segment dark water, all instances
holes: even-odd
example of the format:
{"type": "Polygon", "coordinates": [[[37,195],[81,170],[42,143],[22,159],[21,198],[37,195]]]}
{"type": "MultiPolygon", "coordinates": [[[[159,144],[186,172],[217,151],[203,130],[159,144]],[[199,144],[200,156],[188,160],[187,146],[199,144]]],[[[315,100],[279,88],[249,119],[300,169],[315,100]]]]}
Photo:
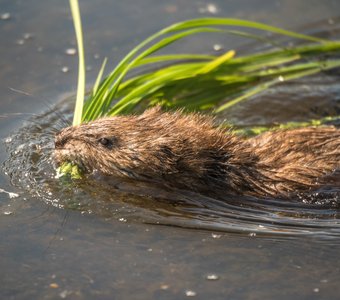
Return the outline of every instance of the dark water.
{"type": "MultiPolygon", "coordinates": [[[[73,29],[69,16],[67,3],[32,2],[3,1],[1,7],[0,33],[3,41],[0,48],[1,79],[0,83],[1,99],[0,136],[4,142],[1,146],[0,158],[6,162],[0,176],[0,197],[1,273],[0,277],[1,299],[180,299],[192,296],[197,299],[338,299],[340,222],[336,196],[323,197],[324,205],[262,201],[245,201],[240,206],[238,199],[229,199],[228,203],[182,191],[159,190],[155,187],[127,182],[116,182],[113,189],[90,179],[76,182],[56,180],[49,154],[53,145],[54,128],[62,127],[61,113],[69,117],[71,100],[61,101],[74,93],[76,81],[76,56],[65,55],[65,50],[74,47],[73,29]],[[10,19],[3,17],[9,11],[10,19]]],[[[339,1],[217,1],[213,3],[202,1],[177,1],[170,3],[159,1],[142,0],[137,3],[130,1],[119,3],[82,1],[87,59],[91,68],[88,72],[89,82],[93,81],[103,57],[108,56],[112,65],[131,47],[151,33],[174,22],[192,17],[215,15],[215,4],[218,16],[239,17],[325,35],[338,36],[340,21],[334,14],[340,10],[339,1]]],[[[335,74],[324,75],[277,88],[231,111],[226,117],[241,125],[257,124],[263,125],[290,120],[301,120],[339,113],[340,92],[339,77],[335,74]]],[[[241,45],[239,40],[232,38],[225,40],[217,37],[203,46],[200,39],[194,39],[174,49],[211,49],[212,44],[241,45]]]]}

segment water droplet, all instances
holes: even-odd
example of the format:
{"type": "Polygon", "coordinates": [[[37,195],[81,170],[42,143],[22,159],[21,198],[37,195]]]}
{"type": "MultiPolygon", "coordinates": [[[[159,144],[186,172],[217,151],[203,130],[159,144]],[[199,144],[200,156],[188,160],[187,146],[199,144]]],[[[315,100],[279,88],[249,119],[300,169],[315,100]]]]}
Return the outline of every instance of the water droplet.
{"type": "Polygon", "coordinates": [[[74,48],[69,48],[65,50],[65,54],[70,55],[75,55],[77,52],[78,51],[74,48]]]}

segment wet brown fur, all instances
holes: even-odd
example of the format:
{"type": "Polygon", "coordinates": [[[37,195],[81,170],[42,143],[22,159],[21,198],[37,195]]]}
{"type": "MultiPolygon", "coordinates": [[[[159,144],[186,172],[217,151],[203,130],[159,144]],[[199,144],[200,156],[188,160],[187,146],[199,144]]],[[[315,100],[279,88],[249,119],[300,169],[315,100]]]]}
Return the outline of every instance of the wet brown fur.
{"type": "Polygon", "coordinates": [[[333,172],[340,167],[340,130],[332,127],[307,128],[268,132],[250,139],[243,139],[215,126],[212,118],[194,114],[185,115],[181,112],[163,112],[158,108],[153,108],[138,116],[124,116],[105,118],[77,126],[64,129],[56,135],[55,160],[59,163],[66,161],[73,161],[88,171],[98,170],[104,174],[157,182],[164,182],[173,186],[201,192],[218,191],[228,194],[243,194],[255,196],[286,196],[292,193],[298,193],[319,187],[324,176],[333,172]],[[108,138],[110,142],[107,146],[100,143],[101,138],[108,138]]]}

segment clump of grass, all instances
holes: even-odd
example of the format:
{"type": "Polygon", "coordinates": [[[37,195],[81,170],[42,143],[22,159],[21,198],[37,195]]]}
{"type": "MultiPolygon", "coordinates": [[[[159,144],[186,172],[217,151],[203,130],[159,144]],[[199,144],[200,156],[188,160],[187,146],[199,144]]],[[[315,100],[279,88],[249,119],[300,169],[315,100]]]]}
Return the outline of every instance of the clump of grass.
{"type": "MultiPolygon", "coordinates": [[[[101,80],[106,63],[105,59],[92,91],[84,103],[85,66],[82,66],[83,74],[79,73],[77,102],[74,120],[74,124],[78,124],[82,121],[88,121],[96,119],[102,116],[112,116],[118,114],[124,114],[159,103],[167,107],[184,107],[190,110],[204,110],[209,109],[214,113],[218,113],[246,100],[278,83],[303,77],[340,66],[340,58],[332,58],[332,54],[340,52],[340,41],[331,41],[286,30],[261,23],[229,18],[201,18],[178,23],[161,30],[143,41],[133,49],[118,63],[116,67],[105,79],[101,80]],[[230,49],[220,56],[189,54],[191,53],[160,55],[156,53],[172,44],[197,33],[210,33],[231,34],[241,36],[246,40],[257,39],[273,45],[272,49],[254,54],[238,55],[235,49],[230,49]],[[298,40],[300,44],[293,46],[281,45],[276,41],[270,40],[263,37],[270,32],[286,38],[298,40]],[[156,63],[158,69],[149,68],[156,63]],[[142,70],[135,76],[136,69],[142,70]],[[149,67],[143,72],[143,67],[149,67]]],[[[73,6],[72,11],[76,29],[80,60],[80,65],[84,62],[80,55],[84,53],[82,42],[80,16],[77,4],[73,6]]],[[[77,2],[77,0],[70,0],[71,4],[77,2]]]]}
{"type": "Polygon", "coordinates": [[[209,109],[215,113],[228,109],[240,102],[244,101],[278,83],[299,78],[340,66],[340,59],[324,58],[320,60],[320,55],[333,54],[340,51],[340,41],[330,41],[285,30],[260,23],[234,19],[196,19],[175,24],[160,31],[142,42],[123,58],[117,66],[100,84],[95,87],[85,103],[82,121],[93,120],[102,116],[112,116],[118,114],[127,114],[139,108],[145,108],[158,102],[167,107],[185,107],[190,110],[202,110],[209,109]],[[263,35],[269,32],[293,39],[298,39],[302,44],[295,46],[285,46],[279,47],[276,42],[273,49],[258,53],[238,56],[234,49],[230,49],[220,56],[189,54],[180,54],[158,55],[156,53],[171,44],[198,33],[236,34],[248,39],[263,39],[263,35]],[[129,75],[138,68],[142,70],[147,66],[149,70],[135,75],[129,75]],[[157,69],[149,71],[151,64],[157,64],[157,69]],[[255,29],[261,33],[257,34],[246,32],[255,29]],[[243,30],[230,30],[234,27],[241,27],[243,30]]]}
{"type": "MultiPolygon", "coordinates": [[[[73,124],[77,125],[85,121],[91,121],[103,116],[111,116],[119,114],[127,114],[137,110],[142,110],[157,103],[168,108],[184,107],[189,110],[208,110],[216,114],[252,97],[281,82],[292,80],[314,74],[340,66],[340,59],[334,56],[340,52],[340,41],[327,40],[286,30],[261,23],[237,19],[223,18],[204,18],[184,21],[170,26],[161,30],[143,41],[128,53],[108,76],[102,80],[106,61],[104,61],[90,95],[84,100],[85,84],[85,67],[80,15],[77,0],[70,0],[71,8],[76,31],[79,54],[79,70],[77,98],[73,124]],[[199,33],[213,33],[239,35],[246,40],[255,39],[272,45],[272,49],[252,54],[239,55],[235,49],[229,49],[221,56],[190,54],[191,53],[161,55],[157,53],[172,44],[199,33]],[[269,33],[297,42],[293,47],[264,37],[269,33]]],[[[324,122],[323,120],[314,120],[298,125],[305,126],[324,122]]],[[[252,134],[268,130],[268,128],[253,128],[252,134]]],[[[285,129],[294,124],[281,124],[285,129]]],[[[242,132],[247,133],[248,128],[242,132]]]]}

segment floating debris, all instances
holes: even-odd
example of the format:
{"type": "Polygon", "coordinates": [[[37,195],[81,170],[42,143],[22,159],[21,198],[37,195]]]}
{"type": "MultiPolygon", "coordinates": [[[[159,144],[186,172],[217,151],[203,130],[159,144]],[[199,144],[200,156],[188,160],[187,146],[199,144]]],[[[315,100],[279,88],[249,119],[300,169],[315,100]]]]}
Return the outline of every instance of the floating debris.
{"type": "Polygon", "coordinates": [[[19,194],[11,192],[9,192],[5,190],[0,188],[0,193],[7,193],[9,196],[9,198],[15,198],[19,197],[19,194]]]}

